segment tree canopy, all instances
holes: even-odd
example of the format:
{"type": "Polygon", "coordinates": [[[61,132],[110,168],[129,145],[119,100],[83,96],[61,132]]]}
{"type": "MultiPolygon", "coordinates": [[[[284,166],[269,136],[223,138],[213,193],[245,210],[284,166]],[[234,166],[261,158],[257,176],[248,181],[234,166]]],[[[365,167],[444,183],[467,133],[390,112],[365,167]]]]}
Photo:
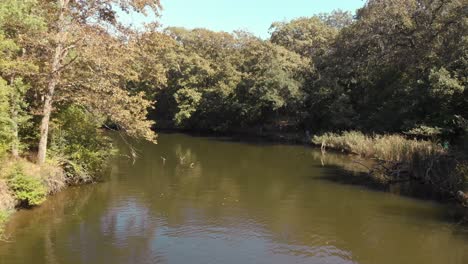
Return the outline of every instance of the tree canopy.
{"type": "Polygon", "coordinates": [[[159,107],[151,117],[171,127],[228,132],[253,127],[282,127],[281,123],[294,130],[329,131],[356,129],[371,132],[402,132],[415,131],[421,127],[428,127],[450,137],[460,134],[467,119],[467,4],[467,0],[394,0],[388,1],[370,0],[354,14],[338,10],[331,13],[273,23],[271,27],[271,38],[267,40],[258,39],[247,32],[236,32],[231,34],[200,29],[167,28],[164,33],[174,42],[163,55],[152,54],[165,62],[167,84],[156,93],[154,99],[159,107]]]}

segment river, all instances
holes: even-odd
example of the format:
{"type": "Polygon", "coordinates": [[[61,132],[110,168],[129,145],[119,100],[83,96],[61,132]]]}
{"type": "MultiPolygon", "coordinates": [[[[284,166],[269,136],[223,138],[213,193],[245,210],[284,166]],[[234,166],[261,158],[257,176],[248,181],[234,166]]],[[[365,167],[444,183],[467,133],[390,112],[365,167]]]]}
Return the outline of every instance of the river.
{"type": "Polygon", "coordinates": [[[41,206],[14,214],[6,229],[9,242],[0,242],[0,264],[76,263],[105,264],[172,263],[176,264],[261,263],[360,263],[364,264],[425,263],[468,264],[468,227],[456,223],[452,207],[437,202],[420,200],[375,190],[362,185],[350,184],[345,177],[355,177],[348,172],[352,163],[349,156],[328,153],[324,158],[319,151],[308,147],[235,141],[177,134],[160,134],[158,146],[142,142],[134,144],[140,158],[134,161],[123,156],[112,161],[106,177],[98,184],[70,188],[52,197],[41,206]]]}

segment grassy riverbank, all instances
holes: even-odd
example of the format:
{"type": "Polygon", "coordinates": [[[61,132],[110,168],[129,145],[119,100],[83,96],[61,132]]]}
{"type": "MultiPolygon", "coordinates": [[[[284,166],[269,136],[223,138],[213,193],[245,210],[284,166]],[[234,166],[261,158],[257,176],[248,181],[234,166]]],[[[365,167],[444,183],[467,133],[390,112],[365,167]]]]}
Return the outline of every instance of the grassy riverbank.
{"type": "Polygon", "coordinates": [[[432,141],[411,139],[400,135],[366,135],[360,132],[352,131],[339,134],[331,133],[326,133],[322,135],[312,137],[311,143],[315,145],[320,146],[323,151],[330,149],[355,155],[362,158],[375,160],[374,165],[368,167],[365,165],[371,175],[386,184],[413,181],[417,181],[427,185],[435,192],[441,194],[444,199],[450,199],[455,200],[464,206],[468,206],[468,163],[466,154],[462,151],[445,148],[440,144],[432,141]]]}
{"type": "Polygon", "coordinates": [[[4,151],[0,151],[0,223],[4,223],[8,215],[16,209],[33,207],[41,204],[50,195],[58,192],[67,186],[91,182],[95,180],[105,168],[108,158],[115,154],[116,150],[113,146],[111,138],[101,129],[102,125],[94,116],[83,109],[78,107],[70,106],[55,117],[49,137],[49,150],[46,161],[40,165],[32,162],[37,156],[34,150],[34,144],[26,140],[21,142],[24,149],[15,158],[12,151],[7,151],[11,142],[0,144],[4,151]]]}
{"type": "Polygon", "coordinates": [[[15,210],[32,208],[41,204],[46,200],[48,196],[55,194],[69,186],[91,183],[94,182],[105,168],[105,164],[108,158],[116,153],[116,149],[107,143],[108,149],[95,149],[91,153],[89,148],[74,152],[75,156],[67,158],[63,156],[56,155],[49,158],[46,163],[39,165],[24,158],[13,158],[8,156],[0,160],[0,236],[2,235],[4,226],[8,218],[15,210]]]}
{"type": "Polygon", "coordinates": [[[2,227],[8,219],[8,217],[14,210],[22,208],[30,208],[39,205],[46,200],[47,196],[58,192],[68,185],[70,182],[61,166],[50,162],[43,165],[39,166],[24,159],[15,159],[9,158],[2,161],[0,176],[0,235],[4,229],[2,227]]]}

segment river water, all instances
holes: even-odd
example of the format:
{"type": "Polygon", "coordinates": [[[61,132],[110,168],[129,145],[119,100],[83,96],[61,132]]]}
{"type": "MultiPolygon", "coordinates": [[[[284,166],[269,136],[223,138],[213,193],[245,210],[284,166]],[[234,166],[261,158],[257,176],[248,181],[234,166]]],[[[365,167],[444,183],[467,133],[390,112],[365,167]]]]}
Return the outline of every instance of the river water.
{"type": "Polygon", "coordinates": [[[253,263],[358,263],[369,264],[468,263],[468,228],[457,223],[452,209],[447,205],[405,197],[349,183],[346,178],[356,177],[347,172],[352,166],[351,157],[329,153],[324,157],[317,151],[309,147],[236,142],[225,139],[214,139],[175,134],[161,134],[158,145],[140,142],[135,144],[139,157],[135,162],[125,157],[118,158],[111,163],[108,174],[102,183],[71,188],[51,198],[41,206],[32,210],[24,210],[15,214],[7,227],[8,242],[0,242],[0,264],[81,263],[102,264],[165,263],[184,264],[253,263]]]}

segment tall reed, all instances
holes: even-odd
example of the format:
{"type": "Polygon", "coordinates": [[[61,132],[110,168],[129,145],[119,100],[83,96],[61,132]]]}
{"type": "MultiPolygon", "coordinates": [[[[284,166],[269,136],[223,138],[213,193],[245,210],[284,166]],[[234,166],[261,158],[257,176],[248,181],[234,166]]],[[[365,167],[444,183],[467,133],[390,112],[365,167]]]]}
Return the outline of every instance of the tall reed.
{"type": "MultiPolygon", "coordinates": [[[[321,146],[322,150],[331,149],[357,155],[363,158],[372,159],[377,161],[370,171],[378,177],[385,179],[389,182],[405,180],[416,180],[432,187],[433,190],[444,195],[444,196],[457,199],[464,196],[468,187],[468,166],[466,162],[466,157],[458,155],[446,149],[439,144],[435,142],[423,140],[409,139],[401,135],[366,135],[357,131],[348,131],[340,134],[332,133],[327,133],[317,136],[313,136],[311,140],[313,144],[321,146]]],[[[463,203],[468,203],[468,200],[461,199],[463,203]]]]}

